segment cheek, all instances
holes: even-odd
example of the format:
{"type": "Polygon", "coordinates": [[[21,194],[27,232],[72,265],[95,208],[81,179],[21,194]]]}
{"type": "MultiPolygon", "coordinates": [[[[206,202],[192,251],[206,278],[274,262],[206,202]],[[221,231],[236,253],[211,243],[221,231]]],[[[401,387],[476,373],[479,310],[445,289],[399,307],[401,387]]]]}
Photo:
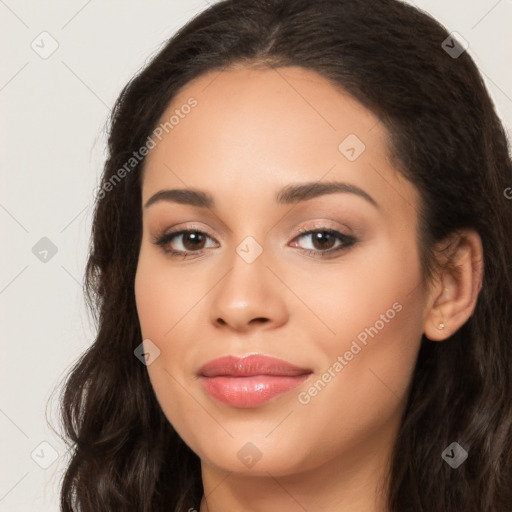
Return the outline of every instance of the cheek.
{"type": "Polygon", "coordinates": [[[340,424],[344,432],[371,432],[392,418],[398,417],[410,382],[421,340],[424,297],[421,285],[421,270],[416,254],[412,250],[408,254],[389,245],[380,247],[377,255],[368,253],[368,258],[359,258],[349,272],[340,272],[339,277],[332,275],[327,294],[316,293],[317,307],[321,308],[324,320],[336,334],[320,338],[319,346],[324,356],[324,364],[320,374],[301,398],[306,407],[316,411],[312,416],[313,427],[327,437],[339,435],[340,424]]]}
{"type": "Polygon", "coordinates": [[[204,295],[204,280],[195,273],[194,278],[190,280],[189,270],[181,270],[169,264],[165,258],[155,254],[153,250],[143,247],[140,254],[135,281],[135,295],[137,310],[143,337],[163,341],[170,338],[175,330],[179,328],[179,323],[204,295]]]}
{"type": "Polygon", "coordinates": [[[364,366],[359,374],[370,381],[375,381],[368,374],[369,369],[373,367],[382,369],[391,383],[398,378],[396,393],[401,390],[410,373],[412,361],[415,357],[422,330],[423,306],[423,293],[421,285],[421,271],[416,252],[396,244],[381,245],[377,254],[368,254],[368,257],[360,259],[354,272],[345,278],[345,295],[337,315],[338,321],[336,326],[347,351],[354,345],[352,352],[357,352],[357,344],[362,349],[353,360],[364,366]]]}
{"type": "Polygon", "coordinates": [[[135,279],[135,292],[137,311],[143,340],[148,339],[157,346],[160,351],[159,355],[146,368],[157,400],[164,414],[170,423],[176,428],[180,428],[175,421],[178,417],[178,424],[181,410],[181,418],[187,416],[182,412],[187,410],[188,401],[182,399],[177,379],[167,361],[172,353],[176,354],[180,350],[169,350],[167,341],[172,334],[172,328],[176,321],[174,318],[176,310],[181,306],[176,299],[176,295],[169,286],[165,286],[165,281],[159,272],[159,268],[146,258],[145,258],[142,250],[135,279]]]}
{"type": "Polygon", "coordinates": [[[193,400],[187,390],[194,384],[192,376],[193,368],[192,362],[196,348],[190,346],[190,331],[198,326],[193,324],[193,315],[188,314],[205,294],[205,280],[196,274],[194,279],[187,278],[187,273],[171,267],[165,259],[156,255],[149,249],[142,247],[134,283],[137,310],[143,339],[149,339],[160,349],[160,354],[147,368],[151,383],[160,406],[168,420],[188,444],[195,446],[194,429],[190,427],[190,420],[204,413],[197,401],[193,400]]]}
{"type": "Polygon", "coordinates": [[[416,339],[421,330],[423,299],[421,283],[421,268],[415,247],[408,243],[412,235],[401,240],[381,237],[369,246],[363,247],[334,265],[318,264],[313,270],[311,263],[300,271],[291,273],[286,281],[310,311],[305,311],[301,302],[302,313],[295,312],[295,322],[301,322],[303,331],[313,334],[319,348],[332,359],[333,355],[349,349],[352,340],[359,339],[364,347],[364,342],[374,339],[387,340],[387,345],[382,341],[381,346],[399,347],[402,343],[408,346],[407,333],[416,339]]]}

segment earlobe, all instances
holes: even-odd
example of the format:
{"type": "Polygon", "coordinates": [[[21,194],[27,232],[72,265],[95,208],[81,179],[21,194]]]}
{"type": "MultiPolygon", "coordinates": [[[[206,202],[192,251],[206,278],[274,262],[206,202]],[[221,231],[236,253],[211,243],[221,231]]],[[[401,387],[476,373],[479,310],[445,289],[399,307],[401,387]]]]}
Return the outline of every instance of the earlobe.
{"type": "Polygon", "coordinates": [[[424,333],[427,338],[433,341],[443,341],[452,335],[467,321],[474,311],[483,280],[483,251],[480,236],[473,230],[462,230],[451,236],[448,244],[444,246],[439,258],[439,269],[435,281],[430,290],[427,312],[424,325],[424,333]]]}

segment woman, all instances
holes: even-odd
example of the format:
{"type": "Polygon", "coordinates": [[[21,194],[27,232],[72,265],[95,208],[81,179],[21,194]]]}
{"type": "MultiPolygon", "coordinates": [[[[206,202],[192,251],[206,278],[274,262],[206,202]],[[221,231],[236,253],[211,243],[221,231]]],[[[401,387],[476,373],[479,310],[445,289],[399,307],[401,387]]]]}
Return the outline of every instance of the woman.
{"type": "Polygon", "coordinates": [[[74,451],[62,485],[62,511],[230,511],[234,510],[505,511],[512,502],[512,388],[511,384],[512,206],[507,194],[512,184],[512,172],[505,134],[478,71],[462,45],[428,15],[395,0],[238,0],[218,2],[189,22],[123,90],[113,111],[108,156],[97,200],[86,282],[91,307],[98,313],[98,338],[69,375],[62,402],[64,426],[74,451]]]}

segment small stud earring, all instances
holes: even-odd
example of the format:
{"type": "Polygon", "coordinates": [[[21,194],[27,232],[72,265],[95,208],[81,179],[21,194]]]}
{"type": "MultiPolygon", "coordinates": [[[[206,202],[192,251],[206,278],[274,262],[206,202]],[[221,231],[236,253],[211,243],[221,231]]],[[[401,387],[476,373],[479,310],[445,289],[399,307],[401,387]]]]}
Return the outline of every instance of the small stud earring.
{"type": "Polygon", "coordinates": [[[441,330],[445,328],[445,324],[444,323],[440,323],[439,325],[439,329],[441,329],[441,330]]]}

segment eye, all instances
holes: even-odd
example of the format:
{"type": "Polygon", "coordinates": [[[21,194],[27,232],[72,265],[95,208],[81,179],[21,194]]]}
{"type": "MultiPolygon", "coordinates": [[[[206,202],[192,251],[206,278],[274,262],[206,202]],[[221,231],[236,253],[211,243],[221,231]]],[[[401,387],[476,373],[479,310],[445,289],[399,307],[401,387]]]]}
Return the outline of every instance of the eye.
{"type": "MultiPolygon", "coordinates": [[[[304,252],[309,255],[324,257],[334,254],[347,249],[358,241],[354,236],[345,234],[333,229],[327,228],[318,228],[313,230],[301,230],[299,235],[293,240],[309,239],[309,247],[300,247],[304,252]]],[[[292,243],[297,244],[297,242],[292,243]]]]}
{"type": "MultiPolygon", "coordinates": [[[[320,227],[312,230],[302,229],[291,243],[292,247],[297,247],[307,255],[325,257],[331,256],[347,249],[355,244],[357,240],[354,236],[345,234],[333,229],[320,227]],[[303,247],[296,241],[309,238],[309,247],[303,247]]],[[[184,259],[195,256],[199,256],[203,254],[205,249],[219,246],[215,241],[207,245],[208,240],[212,241],[215,240],[205,232],[195,228],[183,229],[163,234],[155,238],[152,242],[162,248],[164,252],[172,257],[180,257],[184,259]]]]}
{"type": "MultiPolygon", "coordinates": [[[[167,253],[174,257],[180,256],[185,258],[192,256],[196,253],[196,255],[202,254],[203,250],[208,247],[204,244],[208,239],[213,240],[208,234],[203,231],[196,229],[183,229],[174,232],[166,233],[156,238],[153,243],[161,247],[167,253]]],[[[208,246],[211,247],[215,247],[215,244],[208,246]]]]}

